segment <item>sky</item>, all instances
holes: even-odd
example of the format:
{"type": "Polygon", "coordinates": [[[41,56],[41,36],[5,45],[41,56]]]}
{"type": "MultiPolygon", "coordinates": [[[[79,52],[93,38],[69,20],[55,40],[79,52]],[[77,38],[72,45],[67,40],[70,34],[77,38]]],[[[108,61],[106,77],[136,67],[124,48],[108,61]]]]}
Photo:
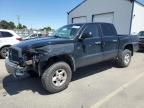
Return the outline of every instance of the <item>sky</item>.
{"type": "Polygon", "coordinates": [[[15,22],[16,24],[18,23],[17,16],[20,16],[20,21],[23,25],[24,24],[30,28],[41,28],[45,26],[50,26],[55,29],[59,28],[59,27],[64,25],[67,24],[67,12],[68,12],[74,7],[82,1],[83,0],[0,0],[0,20],[6,19],[4,20],[6,20],[15,22]]]}
{"type": "MultiPolygon", "coordinates": [[[[4,20],[11,21],[15,22],[16,24],[18,23],[17,16],[21,17],[20,18],[20,23],[24,24],[25,25],[29,27],[27,28],[35,28],[37,29],[42,28],[46,26],[49,26],[53,28],[54,29],[56,29],[66,24],[67,24],[67,12],[68,12],[84,0],[0,0],[0,20],[4,20]]],[[[144,0],[137,0],[139,1],[144,4],[144,0]]]]}

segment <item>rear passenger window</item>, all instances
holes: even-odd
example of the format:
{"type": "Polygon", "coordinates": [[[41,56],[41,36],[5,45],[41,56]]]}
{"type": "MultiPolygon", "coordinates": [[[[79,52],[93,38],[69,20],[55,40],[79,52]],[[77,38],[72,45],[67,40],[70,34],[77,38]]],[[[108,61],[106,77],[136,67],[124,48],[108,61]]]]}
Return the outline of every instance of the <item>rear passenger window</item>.
{"type": "Polygon", "coordinates": [[[88,25],[84,31],[82,37],[88,38],[95,37],[99,37],[99,34],[97,26],[93,24],[89,25],[88,25]]]}
{"type": "Polygon", "coordinates": [[[117,33],[113,25],[111,24],[101,24],[102,31],[104,36],[112,36],[117,35],[117,33]]]}
{"type": "Polygon", "coordinates": [[[7,32],[1,32],[1,37],[12,37],[13,35],[11,33],[7,32]]]}

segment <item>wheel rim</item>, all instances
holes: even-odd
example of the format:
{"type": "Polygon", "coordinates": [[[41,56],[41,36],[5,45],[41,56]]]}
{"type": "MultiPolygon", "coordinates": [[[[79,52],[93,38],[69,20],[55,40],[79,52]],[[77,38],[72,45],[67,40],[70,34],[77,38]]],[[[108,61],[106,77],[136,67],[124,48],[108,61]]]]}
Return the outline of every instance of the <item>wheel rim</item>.
{"type": "Polygon", "coordinates": [[[129,64],[130,60],[130,54],[126,54],[124,58],[124,60],[125,64],[129,64]]]}
{"type": "Polygon", "coordinates": [[[63,69],[59,69],[55,71],[55,73],[52,78],[52,82],[54,86],[60,87],[61,86],[66,82],[67,78],[67,72],[63,69]]]}
{"type": "Polygon", "coordinates": [[[3,57],[7,57],[8,56],[7,52],[8,54],[9,48],[8,47],[4,47],[1,51],[1,53],[3,57]]]}

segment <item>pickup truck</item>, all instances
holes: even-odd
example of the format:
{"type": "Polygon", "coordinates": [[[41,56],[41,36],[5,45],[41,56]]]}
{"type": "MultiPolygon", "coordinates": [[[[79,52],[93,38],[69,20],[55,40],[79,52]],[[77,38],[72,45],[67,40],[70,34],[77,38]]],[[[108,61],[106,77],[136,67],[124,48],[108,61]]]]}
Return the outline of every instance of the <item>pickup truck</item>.
{"type": "Polygon", "coordinates": [[[22,76],[26,73],[30,73],[30,75],[38,74],[41,79],[43,86],[48,92],[52,93],[56,93],[61,91],[67,88],[72,77],[72,73],[76,71],[78,68],[97,63],[109,60],[116,60],[120,67],[127,67],[130,63],[132,55],[133,57],[134,52],[138,47],[138,43],[136,38],[132,36],[122,35],[117,35],[116,29],[115,29],[114,25],[107,23],[84,23],[80,24],[72,24],[64,26],[59,29],[54,33],[52,37],[48,37],[24,41],[16,45],[12,46],[9,50],[9,54],[5,61],[6,68],[8,72],[13,74],[15,76],[22,76]]]}
{"type": "Polygon", "coordinates": [[[144,31],[140,31],[142,32],[139,32],[138,36],[139,40],[139,51],[144,51],[144,31]]]}

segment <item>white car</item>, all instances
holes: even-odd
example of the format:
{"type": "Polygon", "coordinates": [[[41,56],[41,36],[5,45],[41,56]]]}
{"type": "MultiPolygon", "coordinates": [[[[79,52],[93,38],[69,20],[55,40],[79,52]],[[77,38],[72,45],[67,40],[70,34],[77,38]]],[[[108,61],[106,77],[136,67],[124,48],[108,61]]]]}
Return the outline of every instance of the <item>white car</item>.
{"type": "Polygon", "coordinates": [[[3,59],[4,58],[7,56],[7,52],[9,49],[9,47],[15,44],[18,44],[21,40],[22,42],[22,38],[13,31],[11,30],[0,29],[0,55],[3,59]]]}

